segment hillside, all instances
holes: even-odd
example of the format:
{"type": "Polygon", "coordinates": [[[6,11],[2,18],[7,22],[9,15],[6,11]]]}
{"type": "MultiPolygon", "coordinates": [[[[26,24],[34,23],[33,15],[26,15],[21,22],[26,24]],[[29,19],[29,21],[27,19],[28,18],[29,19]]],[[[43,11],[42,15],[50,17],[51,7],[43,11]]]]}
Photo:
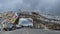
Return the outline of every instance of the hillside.
{"type": "Polygon", "coordinates": [[[34,22],[34,28],[45,29],[60,29],[60,20],[49,18],[46,17],[41,15],[37,12],[32,11],[34,12],[25,11],[21,11],[23,12],[19,12],[19,18],[32,18],[34,22]]]}

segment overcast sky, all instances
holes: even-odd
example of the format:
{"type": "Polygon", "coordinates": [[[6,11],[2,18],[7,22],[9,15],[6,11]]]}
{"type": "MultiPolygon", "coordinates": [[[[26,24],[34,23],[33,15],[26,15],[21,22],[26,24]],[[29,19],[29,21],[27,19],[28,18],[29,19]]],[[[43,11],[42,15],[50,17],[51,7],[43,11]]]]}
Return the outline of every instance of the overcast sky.
{"type": "Polygon", "coordinates": [[[20,9],[31,10],[40,10],[41,13],[45,14],[49,14],[56,15],[60,16],[60,0],[0,0],[0,12],[9,11],[9,10],[12,11],[10,10],[17,11],[20,9]]]}

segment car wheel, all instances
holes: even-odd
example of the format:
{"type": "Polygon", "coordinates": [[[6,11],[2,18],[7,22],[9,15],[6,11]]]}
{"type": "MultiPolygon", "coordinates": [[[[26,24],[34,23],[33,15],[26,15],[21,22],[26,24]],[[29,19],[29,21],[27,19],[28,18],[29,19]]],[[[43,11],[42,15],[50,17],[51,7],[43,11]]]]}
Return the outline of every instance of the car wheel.
{"type": "Polygon", "coordinates": [[[34,28],[31,26],[29,26],[29,28],[34,28]]]}

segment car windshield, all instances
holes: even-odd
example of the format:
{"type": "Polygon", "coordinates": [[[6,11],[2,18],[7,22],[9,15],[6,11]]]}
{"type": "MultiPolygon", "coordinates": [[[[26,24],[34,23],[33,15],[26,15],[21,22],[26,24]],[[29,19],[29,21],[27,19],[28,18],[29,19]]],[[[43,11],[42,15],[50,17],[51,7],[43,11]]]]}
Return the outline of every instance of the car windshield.
{"type": "Polygon", "coordinates": [[[7,26],[9,27],[14,25],[12,23],[8,23],[7,26]]]}
{"type": "Polygon", "coordinates": [[[29,24],[31,22],[27,20],[24,21],[21,21],[21,24],[29,24]]]}

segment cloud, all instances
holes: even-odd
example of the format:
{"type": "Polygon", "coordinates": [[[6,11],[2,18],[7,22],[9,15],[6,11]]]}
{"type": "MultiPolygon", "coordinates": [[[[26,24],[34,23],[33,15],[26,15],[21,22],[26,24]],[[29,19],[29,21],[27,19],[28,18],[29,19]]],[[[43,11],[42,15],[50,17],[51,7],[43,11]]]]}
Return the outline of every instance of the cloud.
{"type": "MultiPolygon", "coordinates": [[[[24,2],[21,0],[6,0],[1,2],[4,2],[0,4],[1,5],[0,8],[0,12],[4,11],[2,12],[6,11],[11,10],[16,10],[18,8],[18,4],[19,6],[24,2]]],[[[1,1],[2,0],[0,0],[0,1],[1,1]]]]}
{"type": "Polygon", "coordinates": [[[18,11],[19,9],[30,10],[41,10],[39,11],[43,14],[45,14],[58,15],[60,14],[60,0],[0,0],[0,12],[9,11],[7,10],[18,11]]]}

